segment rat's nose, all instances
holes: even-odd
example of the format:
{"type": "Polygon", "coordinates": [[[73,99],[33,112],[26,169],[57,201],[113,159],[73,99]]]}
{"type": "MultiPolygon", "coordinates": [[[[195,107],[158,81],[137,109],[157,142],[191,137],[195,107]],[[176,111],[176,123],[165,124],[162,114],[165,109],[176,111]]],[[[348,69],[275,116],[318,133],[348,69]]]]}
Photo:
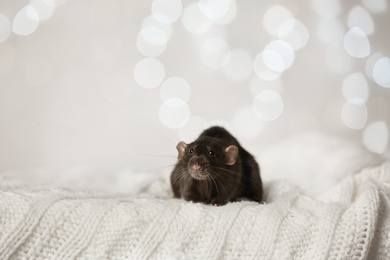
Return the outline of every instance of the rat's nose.
{"type": "Polygon", "coordinates": [[[192,169],[195,171],[201,171],[203,168],[203,166],[198,163],[194,163],[196,164],[192,165],[192,169]]]}

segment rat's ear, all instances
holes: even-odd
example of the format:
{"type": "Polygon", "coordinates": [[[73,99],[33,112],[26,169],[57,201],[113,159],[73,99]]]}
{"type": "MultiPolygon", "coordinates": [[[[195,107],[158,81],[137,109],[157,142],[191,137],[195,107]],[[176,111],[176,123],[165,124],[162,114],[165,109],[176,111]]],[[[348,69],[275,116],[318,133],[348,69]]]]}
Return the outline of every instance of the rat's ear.
{"type": "Polygon", "coordinates": [[[239,152],[237,147],[233,145],[231,145],[227,147],[224,152],[225,152],[225,163],[228,165],[233,165],[235,164],[237,159],[238,153],[239,152]]]}
{"type": "Polygon", "coordinates": [[[177,151],[178,149],[178,158],[180,161],[183,157],[185,153],[185,151],[188,145],[184,142],[182,141],[181,142],[180,141],[176,147],[177,151]]]}

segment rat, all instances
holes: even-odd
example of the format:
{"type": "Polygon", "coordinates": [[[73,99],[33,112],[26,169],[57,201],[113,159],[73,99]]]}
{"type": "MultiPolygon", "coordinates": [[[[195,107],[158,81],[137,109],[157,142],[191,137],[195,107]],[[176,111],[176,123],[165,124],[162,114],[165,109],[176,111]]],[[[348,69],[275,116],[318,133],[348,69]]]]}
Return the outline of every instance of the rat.
{"type": "Polygon", "coordinates": [[[260,169],[254,157],[241,146],[235,137],[232,136],[224,127],[214,126],[203,131],[196,140],[188,144],[182,141],[177,144],[176,148],[178,152],[178,161],[171,175],[170,181],[175,198],[182,198],[188,201],[197,202],[219,206],[235,201],[240,197],[244,197],[250,200],[261,202],[263,190],[260,174],[260,169]]]}

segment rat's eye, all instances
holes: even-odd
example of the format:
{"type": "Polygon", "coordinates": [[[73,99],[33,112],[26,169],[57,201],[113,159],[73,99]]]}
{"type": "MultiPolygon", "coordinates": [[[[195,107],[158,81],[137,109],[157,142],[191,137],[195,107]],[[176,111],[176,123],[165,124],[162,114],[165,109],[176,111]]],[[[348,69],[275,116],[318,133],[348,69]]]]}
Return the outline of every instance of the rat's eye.
{"type": "Polygon", "coordinates": [[[215,154],[213,150],[210,150],[208,154],[212,156],[216,155],[215,154]]]}
{"type": "Polygon", "coordinates": [[[194,151],[194,149],[192,147],[189,151],[189,153],[193,153],[194,151]]]}

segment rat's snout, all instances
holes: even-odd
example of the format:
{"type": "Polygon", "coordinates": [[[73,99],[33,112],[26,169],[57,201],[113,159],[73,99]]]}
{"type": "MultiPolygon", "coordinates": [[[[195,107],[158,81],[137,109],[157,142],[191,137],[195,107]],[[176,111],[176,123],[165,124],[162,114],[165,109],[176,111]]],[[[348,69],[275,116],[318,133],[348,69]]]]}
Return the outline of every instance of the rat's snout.
{"type": "Polygon", "coordinates": [[[192,169],[197,172],[199,172],[203,170],[203,164],[201,164],[197,162],[196,163],[192,165],[192,169]]]}

